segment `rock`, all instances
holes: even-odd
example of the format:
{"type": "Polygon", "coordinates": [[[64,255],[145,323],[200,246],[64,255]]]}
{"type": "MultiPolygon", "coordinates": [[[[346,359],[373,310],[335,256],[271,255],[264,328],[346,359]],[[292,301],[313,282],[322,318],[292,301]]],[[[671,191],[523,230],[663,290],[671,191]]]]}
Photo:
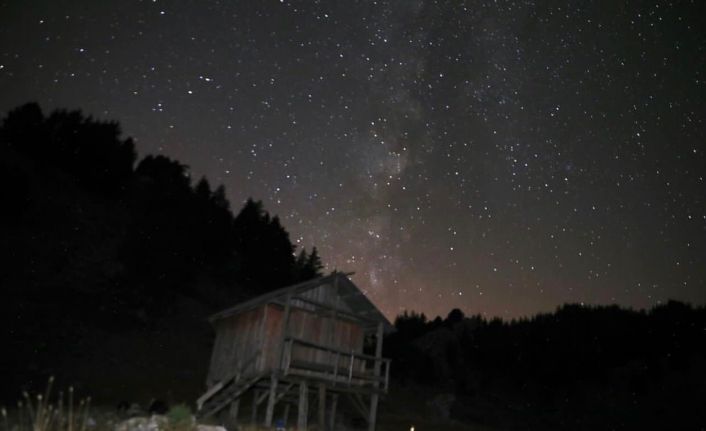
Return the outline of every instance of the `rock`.
{"type": "Polygon", "coordinates": [[[148,411],[151,415],[155,414],[159,415],[163,415],[167,413],[169,409],[167,403],[162,400],[157,399],[153,399],[150,404],[148,411]]]}
{"type": "Polygon", "coordinates": [[[197,424],[196,427],[196,431],[227,431],[225,427],[221,426],[207,425],[201,424],[197,424]]]}
{"type": "Polygon", "coordinates": [[[158,415],[153,415],[150,417],[134,417],[121,422],[115,426],[114,431],[164,431],[167,427],[168,422],[166,417],[158,415]]]}
{"type": "Polygon", "coordinates": [[[130,406],[130,403],[126,401],[121,401],[117,404],[116,409],[117,413],[122,416],[127,414],[127,412],[130,406]]]}
{"type": "Polygon", "coordinates": [[[141,415],[144,414],[144,413],[141,407],[136,403],[133,403],[127,408],[126,413],[128,417],[136,417],[141,415]]]}

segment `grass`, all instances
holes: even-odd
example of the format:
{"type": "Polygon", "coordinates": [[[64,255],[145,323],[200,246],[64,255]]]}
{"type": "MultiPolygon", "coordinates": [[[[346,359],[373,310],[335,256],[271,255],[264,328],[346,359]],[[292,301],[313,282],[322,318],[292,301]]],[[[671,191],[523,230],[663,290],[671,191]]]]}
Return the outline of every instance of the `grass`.
{"type": "MultiPolygon", "coordinates": [[[[50,378],[45,391],[41,394],[33,395],[24,392],[16,408],[11,413],[4,406],[0,411],[5,431],[113,431],[117,418],[109,407],[102,413],[94,412],[96,418],[103,418],[96,423],[89,414],[92,399],[86,398],[76,402],[73,388],[69,388],[66,394],[60,392],[52,400],[52,393],[54,378],[50,378]]],[[[454,421],[442,421],[433,417],[430,413],[426,402],[429,398],[427,391],[411,388],[394,388],[380,405],[377,427],[378,431],[409,431],[413,425],[415,431],[437,430],[454,431],[492,431],[488,427],[476,424],[464,424],[454,421]]],[[[166,425],[163,431],[194,431],[196,425],[190,408],[182,403],[171,407],[166,416],[166,425]]],[[[269,431],[273,429],[254,425],[239,425],[237,431],[269,431]]],[[[309,430],[315,431],[317,427],[313,423],[309,430]]],[[[288,430],[295,429],[288,426],[288,430]]]]}
{"type": "Polygon", "coordinates": [[[196,426],[195,420],[190,408],[184,404],[177,404],[169,409],[166,415],[168,431],[193,431],[196,426]]]}
{"type": "MultiPolygon", "coordinates": [[[[81,400],[75,405],[73,388],[70,386],[65,400],[64,393],[60,391],[55,402],[51,400],[54,378],[50,377],[46,389],[43,394],[39,394],[32,396],[26,392],[22,393],[22,398],[17,404],[15,423],[12,429],[18,431],[86,431],[89,417],[90,397],[81,400]]],[[[5,431],[10,431],[11,414],[3,406],[0,411],[2,415],[5,431]]]]}

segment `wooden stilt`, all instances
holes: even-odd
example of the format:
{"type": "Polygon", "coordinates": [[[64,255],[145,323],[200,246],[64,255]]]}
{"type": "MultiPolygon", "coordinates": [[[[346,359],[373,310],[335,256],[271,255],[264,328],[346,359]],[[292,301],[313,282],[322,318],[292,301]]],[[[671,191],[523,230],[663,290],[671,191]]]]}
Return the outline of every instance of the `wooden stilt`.
{"type": "Polygon", "coordinates": [[[251,415],[251,424],[253,425],[257,424],[257,411],[258,405],[259,391],[255,390],[253,392],[253,399],[251,415]]]}
{"type": "MultiPolygon", "coordinates": [[[[374,370],[374,374],[376,378],[380,377],[382,364],[381,360],[382,356],[383,330],[383,324],[379,323],[377,327],[376,338],[376,345],[374,370]]],[[[375,431],[377,411],[378,406],[379,396],[376,392],[371,395],[368,424],[368,431],[375,431]]],[[[375,389],[379,390],[379,384],[376,384],[375,389]]]]}
{"type": "Polygon", "coordinates": [[[269,393],[267,406],[266,407],[266,411],[264,425],[266,427],[272,427],[272,422],[276,400],[278,380],[276,374],[272,374],[270,381],[269,393]]]}
{"type": "Polygon", "coordinates": [[[323,383],[319,383],[318,388],[318,419],[317,424],[320,430],[324,431],[326,428],[326,388],[323,383]]]}
{"type": "Polygon", "coordinates": [[[329,428],[327,428],[331,431],[335,431],[336,417],[336,413],[338,398],[338,394],[332,394],[329,421],[329,428]]]}
{"type": "Polygon", "coordinates": [[[371,397],[369,414],[368,423],[368,431],[375,431],[376,419],[377,414],[378,398],[378,394],[372,394],[371,397]]]}
{"type": "Polygon", "coordinates": [[[288,424],[289,419],[290,405],[291,407],[290,403],[285,403],[283,415],[283,419],[286,427],[287,423],[288,424]]]}
{"type": "Polygon", "coordinates": [[[308,389],[305,381],[300,382],[299,390],[298,413],[297,427],[298,431],[306,431],[307,427],[308,407],[308,389]]]}
{"type": "Polygon", "coordinates": [[[228,418],[231,426],[236,426],[238,423],[238,416],[239,410],[240,398],[236,398],[230,405],[228,418]]]}

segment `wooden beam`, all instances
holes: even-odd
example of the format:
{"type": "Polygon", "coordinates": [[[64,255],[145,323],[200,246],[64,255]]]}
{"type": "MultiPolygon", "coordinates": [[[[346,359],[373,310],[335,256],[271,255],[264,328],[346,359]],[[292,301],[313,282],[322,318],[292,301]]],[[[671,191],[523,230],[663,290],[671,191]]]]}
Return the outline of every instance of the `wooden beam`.
{"type": "MultiPolygon", "coordinates": [[[[327,311],[335,311],[339,314],[347,319],[356,322],[371,324],[375,323],[375,320],[366,318],[358,314],[352,313],[348,311],[326,304],[303,297],[299,296],[293,296],[292,299],[308,304],[320,309],[327,311]]],[[[315,313],[326,316],[326,313],[317,312],[315,313]]]]}
{"type": "Polygon", "coordinates": [[[279,402],[289,391],[294,385],[294,383],[289,383],[282,392],[278,394],[276,398],[276,402],[279,402]]]}
{"type": "Polygon", "coordinates": [[[290,403],[285,403],[284,408],[283,419],[285,424],[285,428],[288,423],[290,408],[290,403]]]}
{"type": "Polygon", "coordinates": [[[262,391],[261,392],[259,396],[256,401],[257,405],[259,406],[269,394],[268,390],[266,389],[262,391]]]}
{"type": "Polygon", "coordinates": [[[270,381],[270,385],[268,395],[268,400],[265,417],[264,425],[267,429],[272,426],[272,421],[274,413],[274,409],[276,402],[278,379],[275,373],[272,373],[270,381]]]}
{"type": "Polygon", "coordinates": [[[298,431],[307,431],[308,406],[308,392],[307,383],[302,380],[299,384],[298,416],[297,427],[298,431]]]}
{"type": "Polygon", "coordinates": [[[351,272],[349,273],[332,273],[327,276],[321,277],[317,279],[307,281],[294,285],[282,288],[276,290],[260,296],[209,316],[208,319],[212,324],[217,320],[245,312],[276,300],[276,298],[283,297],[288,293],[292,294],[297,293],[304,292],[324,284],[340,275],[347,277],[355,273],[351,272]]]}
{"type": "Polygon", "coordinates": [[[207,390],[207,392],[197,399],[197,410],[201,410],[205,402],[221,389],[224,385],[222,381],[219,381],[219,382],[207,390]]]}
{"type": "Polygon", "coordinates": [[[336,414],[338,399],[338,394],[334,393],[331,398],[331,403],[329,421],[329,428],[327,428],[331,431],[335,431],[336,419],[336,414]]]}
{"type": "Polygon", "coordinates": [[[237,426],[238,422],[238,416],[239,410],[240,398],[236,398],[233,402],[232,400],[229,410],[229,421],[231,426],[237,426]]]}
{"type": "Polygon", "coordinates": [[[376,356],[363,354],[339,349],[309,341],[305,339],[301,338],[291,337],[287,337],[287,340],[293,340],[297,344],[321,350],[328,351],[334,353],[338,352],[346,356],[354,355],[356,359],[371,360],[381,359],[380,360],[385,360],[376,356]]]}
{"type": "Polygon", "coordinates": [[[209,417],[214,414],[217,413],[230,404],[231,401],[239,397],[247,391],[261,379],[263,376],[258,374],[241,384],[238,389],[223,400],[218,402],[215,406],[211,406],[204,412],[200,416],[204,418],[209,417]]]}
{"type": "MultiPolygon", "coordinates": [[[[374,371],[375,377],[379,379],[381,372],[382,360],[383,334],[383,324],[381,321],[378,325],[376,337],[376,345],[374,371]]],[[[368,431],[375,431],[379,396],[376,392],[371,395],[370,406],[370,414],[368,424],[368,431]]],[[[376,389],[379,389],[379,381],[376,385],[376,389]]]]}
{"type": "MultiPolygon", "coordinates": [[[[335,297],[335,305],[332,307],[330,320],[328,323],[328,331],[326,343],[330,346],[340,346],[339,339],[340,335],[336,330],[337,325],[336,325],[338,310],[340,303],[339,294],[338,279],[336,276],[333,283],[333,290],[335,297]]],[[[337,369],[338,365],[337,361],[339,353],[327,352],[327,363],[331,363],[335,354],[336,362],[333,369],[337,369]]]]}
{"type": "MultiPolygon", "coordinates": [[[[263,307],[262,317],[258,331],[258,341],[259,343],[258,348],[265,352],[264,345],[266,339],[265,335],[265,331],[267,318],[267,303],[263,307]]],[[[265,354],[257,357],[255,365],[256,372],[260,372],[264,370],[265,362],[265,354]]]]}
{"type": "Polygon", "coordinates": [[[254,389],[253,394],[253,399],[251,415],[251,424],[255,425],[257,422],[257,411],[259,391],[254,389]]]}

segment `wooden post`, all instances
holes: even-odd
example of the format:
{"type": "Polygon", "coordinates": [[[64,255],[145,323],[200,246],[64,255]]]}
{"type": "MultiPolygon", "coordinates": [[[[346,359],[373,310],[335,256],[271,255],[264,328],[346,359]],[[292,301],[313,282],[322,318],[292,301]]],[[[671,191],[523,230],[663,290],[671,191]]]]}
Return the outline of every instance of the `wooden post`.
{"type": "MultiPolygon", "coordinates": [[[[283,361],[285,349],[284,346],[286,339],[289,334],[289,323],[291,311],[291,301],[292,297],[291,293],[286,295],[286,299],[283,319],[282,328],[282,332],[277,349],[277,370],[283,370],[283,361]]],[[[290,353],[291,356],[291,350],[290,353]]]]}
{"type": "MultiPolygon", "coordinates": [[[[332,307],[330,321],[327,328],[328,332],[326,342],[328,347],[339,347],[337,341],[337,335],[338,335],[336,330],[337,326],[337,311],[340,305],[340,299],[338,283],[338,277],[335,277],[333,283],[333,291],[335,296],[335,300],[332,307]]],[[[333,352],[329,351],[327,355],[327,360],[330,365],[331,362],[333,352]]]]}
{"type": "Polygon", "coordinates": [[[332,395],[330,411],[329,424],[329,430],[331,431],[335,431],[336,417],[336,410],[337,408],[338,394],[332,394],[332,395]]]}
{"type": "Polygon", "coordinates": [[[253,390],[253,399],[251,415],[251,424],[254,425],[257,423],[257,411],[259,394],[257,390],[253,390]]]}
{"type": "Polygon", "coordinates": [[[276,401],[277,390],[278,380],[277,376],[274,372],[271,376],[270,383],[268,401],[266,408],[266,412],[265,417],[264,426],[268,428],[271,427],[274,413],[274,409],[276,401]]]}
{"type": "Polygon", "coordinates": [[[297,427],[298,431],[306,431],[307,427],[308,407],[308,390],[307,385],[305,381],[301,381],[299,388],[298,414],[297,427]]]}
{"type": "Polygon", "coordinates": [[[231,403],[229,411],[229,421],[231,426],[237,426],[238,422],[238,415],[239,411],[240,397],[238,397],[231,403]]]}
{"type": "MultiPolygon", "coordinates": [[[[266,339],[265,334],[267,322],[267,317],[268,303],[265,303],[263,307],[262,320],[261,320],[258,334],[258,347],[264,351],[264,344],[266,339]]],[[[266,364],[265,363],[266,355],[259,355],[255,360],[254,366],[256,371],[261,371],[265,368],[266,364]]]]}
{"type": "Polygon", "coordinates": [[[326,428],[326,388],[324,383],[319,383],[318,388],[318,419],[317,423],[318,425],[318,429],[324,431],[326,428]]]}
{"type": "MultiPolygon", "coordinates": [[[[380,388],[380,384],[379,379],[381,372],[382,342],[383,344],[383,323],[381,322],[377,325],[376,340],[376,345],[374,369],[375,383],[374,388],[377,392],[380,388]]],[[[375,431],[378,402],[379,394],[376,392],[371,395],[369,415],[368,426],[368,431],[375,431]]]]}
{"type": "Polygon", "coordinates": [[[290,403],[286,402],[284,408],[283,419],[286,427],[288,423],[290,408],[290,403]]]}

